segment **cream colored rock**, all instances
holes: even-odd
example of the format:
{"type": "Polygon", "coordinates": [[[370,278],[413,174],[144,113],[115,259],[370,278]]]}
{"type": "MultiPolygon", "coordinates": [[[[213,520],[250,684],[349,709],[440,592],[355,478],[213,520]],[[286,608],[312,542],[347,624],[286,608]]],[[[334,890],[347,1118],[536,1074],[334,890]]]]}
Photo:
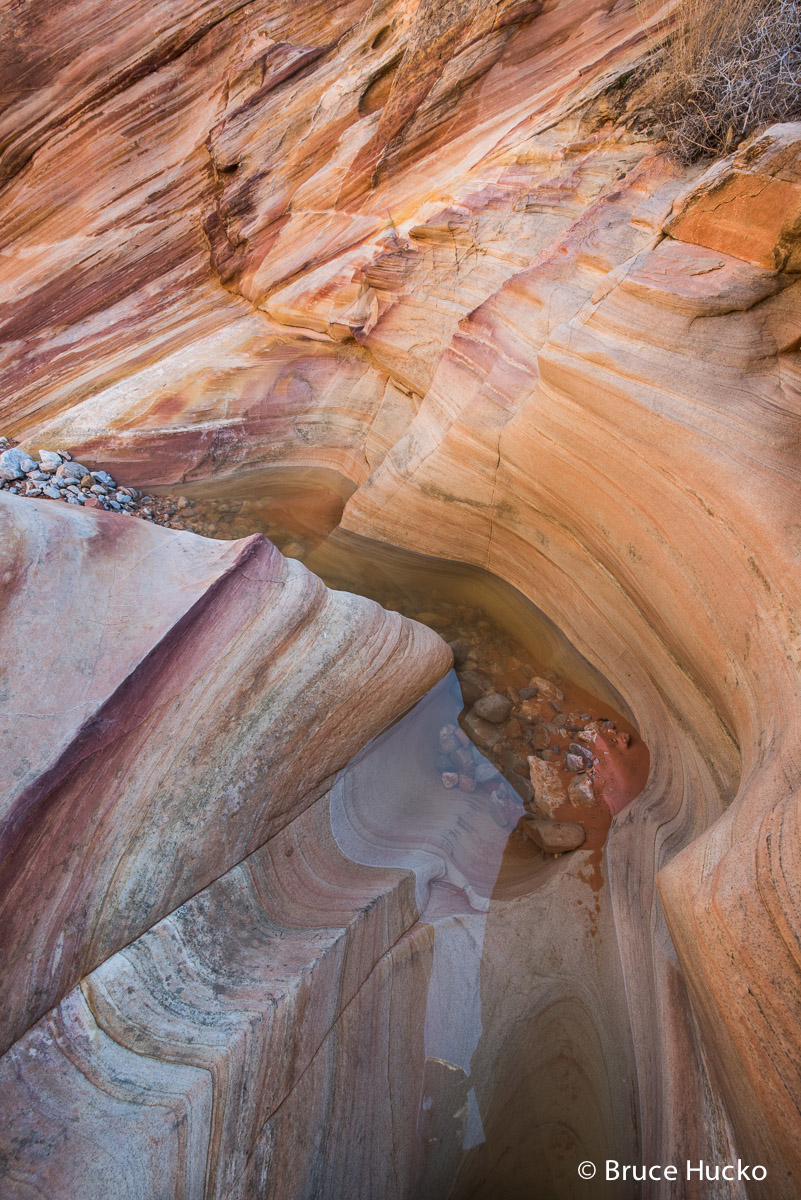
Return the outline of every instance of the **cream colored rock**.
{"type": "Polygon", "coordinates": [[[526,834],[540,849],[549,854],[558,855],[580,848],[586,840],[586,832],[580,824],[555,821],[547,821],[532,819],[528,819],[523,821],[523,829],[526,834]]]}
{"type": "Polygon", "coordinates": [[[534,801],[537,808],[545,818],[553,818],[560,807],[568,802],[568,790],[557,768],[536,756],[531,756],[527,759],[534,796],[534,801]]]}

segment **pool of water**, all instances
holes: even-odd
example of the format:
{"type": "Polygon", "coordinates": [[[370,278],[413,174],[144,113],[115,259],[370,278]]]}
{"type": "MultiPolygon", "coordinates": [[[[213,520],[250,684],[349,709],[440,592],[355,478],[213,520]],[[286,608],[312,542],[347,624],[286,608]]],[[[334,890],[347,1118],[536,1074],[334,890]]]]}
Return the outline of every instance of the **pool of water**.
{"type": "MultiPolygon", "coordinates": [[[[355,863],[414,872],[418,919],[405,936],[407,951],[392,960],[389,1006],[400,1005],[405,1016],[385,1033],[393,1066],[376,1064],[378,1092],[386,1093],[390,1126],[414,1131],[392,1151],[409,1182],[400,1192],[426,1200],[504,1200],[601,1195],[575,1173],[579,1161],[601,1161],[611,1145],[634,1162],[637,1153],[636,1080],[610,897],[604,878],[603,848],[614,815],[635,800],[648,778],[649,752],[623,699],[550,620],[518,591],[479,568],[407,552],[345,533],[338,526],[349,489],[333,473],[291,468],[187,485],[173,499],[173,525],[223,539],[263,532],[286,554],[300,559],[332,588],[357,592],[434,628],[454,648],[455,670],[359,754],[339,775],[330,792],[331,832],[342,853],[355,863]],[[533,821],[544,816],[584,830],[584,845],[557,858],[532,837],[533,821]],[[475,717],[489,697],[502,719],[475,717]]],[[[380,1127],[379,1117],[355,1104],[358,1128],[380,1127]]],[[[373,1012],[382,1012],[379,983],[373,1012]]]]}
{"type": "MultiPolygon", "coordinates": [[[[467,745],[452,745],[453,737],[445,733],[439,755],[440,775],[456,788],[472,790],[478,764],[469,762],[471,749],[479,749],[510,787],[488,789],[480,778],[475,785],[482,794],[488,791],[499,815],[513,794],[532,815],[581,826],[587,836],[583,847],[593,853],[592,876],[600,880],[600,856],[612,818],[637,796],[648,779],[649,753],[625,704],[603,675],[578,653],[559,628],[519,592],[481,568],[416,554],[349,534],[337,528],[351,486],[332,470],[271,467],[216,479],[186,483],[180,496],[172,492],[173,524],[209,536],[232,538],[262,531],[288,556],[299,558],[331,587],[356,592],[432,627],[454,646],[457,676],[463,699],[453,733],[467,745]],[[490,694],[508,701],[508,716],[495,726],[477,718],[472,706],[490,694]],[[545,811],[534,795],[538,785],[548,793],[545,811]]],[[[534,828],[522,820],[516,832],[521,843],[534,828]]]]}

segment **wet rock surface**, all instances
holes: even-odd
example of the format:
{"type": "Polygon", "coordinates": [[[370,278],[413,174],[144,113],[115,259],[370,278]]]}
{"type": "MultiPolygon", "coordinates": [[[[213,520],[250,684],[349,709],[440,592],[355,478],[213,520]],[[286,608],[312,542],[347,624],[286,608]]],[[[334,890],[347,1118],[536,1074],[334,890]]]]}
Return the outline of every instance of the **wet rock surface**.
{"type": "Polygon", "coordinates": [[[523,822],[523,831],[544,853],[557,855],[580,848],[586,840],[586,834],[581,824],[555,821],[548,821],[526,818],[523,822]]]}
{"type": "Polygon", "coordinates": [[[439,730],[434,750],[444,787],[486,796],[501,823],[506,823],[524,843],[528,838],[546,854],[561,854],[581,846],[598,851],[603,844],[613,815],[626,802],[621,793],[622,779],[645,781],[647,753],[637,735],[618,714],[567,679],[556,677],[482,607],[437,600],[412,615],[441,634],[455,650],[454,664],[464,703],[458,726],[446,725],[439,730]],[[528,813],[518,825],[520,799],[528,813]]]}

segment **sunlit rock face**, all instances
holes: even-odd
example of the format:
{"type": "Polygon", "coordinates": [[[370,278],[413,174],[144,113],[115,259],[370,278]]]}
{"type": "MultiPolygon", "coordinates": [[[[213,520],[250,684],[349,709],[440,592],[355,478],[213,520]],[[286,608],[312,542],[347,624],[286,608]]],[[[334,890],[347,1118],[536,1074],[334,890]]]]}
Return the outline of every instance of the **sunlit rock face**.
{"type": "MultiPolygon", "coordinates": [[[[29,821],[13,825],[26,911],[8,890],[13,966],[3,1001],[9,1051],[1,1065],[15,1118],[8,1146],[16,1194],[72,1195],[89,1185],[107,1196],[124,1160],[126,1193],[242,1196],[463,1195],[595,1194],[574,1172],[579,1160],[765,1162],[771,1197],[795,1197],[799,1172],[798,747],[799,125],[777,126],[713,167],[678,168],[651,137],[626,82],[663,10],[588,0],[496,5],[159,4],[155,6],[29,4],[3,47],[9,96],[3,115],[2,428],[31,450],[62,445],[110,468],[121,482],[248,499],[258,529],[274,467],[314,473],[331,527],[486,568],[534,600],[623,697],[651,750],[651,777],[641,798],[614,819],[597,898],[574,865],[549,864],[483,910],[458,850],[438,845],[442,881],[392,854],[404,804],[434,795],[439,842],[463,799],[436,794],[401,740],[390,758],[411,788],[371,809],[354,781],[371,783],[366,759],[311,806],[339,766],[446,668],[437,641],[374,608],[334,598],[262,543],[213,544],[70,514],[71,540],[56,533],[65,516],[45,501],[6,503],[14,647],[36,630],[19,581],[41,546],[58,566],[78,652],[97,594],[110,595],[113,640],[36,733],[29,821]],[[264,596],[292,586],[320,635],[319,603],[334,607],[344,643],[328,658],[284,639],[276,703],[286,712],[312,672],[316,689],[372,669],[370,627],[401,644],[402,670],[375,668],[382,703],[358,691],[359,736],[333,727],[309,756],[289,734],[280,764],[281,803],[259,811],[259,787],[222,826],[219,804],[266,731],[249,706],[271,667],[264,596]],[[123,845],[110,851],[87,786],[84,728],[144,679],[147,721],[133,702],[117,711],[102,794],[123,845]],[[196,752],[180,771],[205,800],[188,822],[179,785],[161,790],[161,766],[183,743],[178,696],[197,719],[196,752]],[[239,621],[249,631],[230,662],[248,681],[214,713],[203,679],[239,621]],[[140,837],[118,802],[129,775],[153,819],[140,837]],[[73,568],[100,538],[117,582],[73,568]],[[463,1043],[436,1032],[442,994],[459,1012],[463,1043]],[[187,671],[142,673],[160,647],[187,656],[187,671]],[[50,807],[38,781],[77,744],[50,807]],[[232,955],[219,963],[215,938],[228,920],[232,955]],[[129,627],[141,587],[151,627],[129,627]],[[185,623],[203,625],[205,638],[172,644],[185,623]],[[193,975],[185,1007],[175,987],[176,970],[193,975]],[[80,848],[56,826],[83,820],[80,848]]],[[[30,710],[27,678],[11,694],[17,715],[30,710]]]]}

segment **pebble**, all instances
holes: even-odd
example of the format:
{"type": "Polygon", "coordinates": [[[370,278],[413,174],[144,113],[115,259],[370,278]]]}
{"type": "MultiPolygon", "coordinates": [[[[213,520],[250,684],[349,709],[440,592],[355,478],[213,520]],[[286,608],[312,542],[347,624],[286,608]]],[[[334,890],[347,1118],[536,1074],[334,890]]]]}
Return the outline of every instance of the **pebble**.
{"type": "Polygon", "coordinates": [[[542,760],[534,755],[527,759],[534,796],[534,800],[540,813],[544,816],[550,817],[554,815],[555,810],[567,802],[568,797],[567,790],[557,767],[542,760]]]}
{"type": "Polygon", "coordinates": [[[64,461],[56,468],[56,476],[71,481],[79,482],[83,477],[89,473],[88,469],[77,463],[69,461],[64,461]]]}
{"type": "Polygon", "coordinates": [[[548,701],[554,702],[558,704],[564,702],[564,695],[562,691],[551,682],[541,677],[535,677],[530,680],[529,687],[536,689],[536,693],[537,697],[548,701]]]}
{"type": "Polygon", "coordinates": [[[460,774],[467,774],[473,776],[476,765],[471,752],[460,745],[450,756],[451,762],[458,770],[460,774]]]}
{"type": "Polygon", "coordinates": [[[458,778],[458,782],[460,790],[469,793],[475,792],[476,782],[472,776],[460,774],[458,778]]]}
{"type": "Polygon", "coordinates": [[[61,465],[62,459],[58,453],[44,449],[38,451],[41,464],[41,469],[46,472],[50,473],[55,472],[57,468],[61,465]]]}
{"type": "Polygon", "coordinates": [[[36,470],[36,463],[28,454],[18,448],[14,447],[4,450],[0,455],[0,480],[13,481],[24,478],[28,471],[36,470]]]}
{"type": "Polygon", "coordinates": [[[586,763],[583,756],[570,753],[565,755],[565,765],[568,770],[576,772],[582,771],[586,768],[586,763]]]}
{"type": "Polygon", "coordinates": [[[447,789],[452,789],[458,786],[459,782],[459,775],[454,772],[442,772],[441,779],[443,786],[447,789]]]}
{"type": "MultiPolygon", "coordinates": [[[[154,523],[169,527],[179,505],[170,499],[155,501],[153,497],[145,497],[135,488],[119,485],[107,471],[90,469],[82,463],[74,461],[67,450],[40,448],[38,461],[0,435],[0,459],[5,465],[5,472],[0,471],[0,489],[27,498],[68,501],[79,506],[136,516],[154,523]]],[[[251,532],[248,528],[235,537],[251,532]]],[[[186,528],[184,524],[176,524],[175,528],[186,528]]]]}
{"type": "Polygon", "coordinates": [[[588,805],[594,802],[595,797],[592,780],[589,775],[582,774],[573,779],[569,785],[568,790],[569,799],[573,802],[579,804],[588,805]]]}
{"type": "Polygon", "coordinates": [[[494,822],[502,829],[510,829],[514,827],[515,821],[511,817],[510,804],[499,790],[493,790],[490,796],[489,803],[489,809],[490,815],[494,822]]]}
{"type": "Polygon", "coordinates": [[[570,754],[578,756],[588,762],[592,762],[594,756],[591,750],[587,747],[571,741],[568,748],[570,754]]]}
{"type": "Polygon", "coordinates": [[[475,766],[475,773],[474,777],[477,783],[485,783],[498,778],[498,771],[490,762],[483,760],[475,766]]]}
{"type": "Polygon", "coordinates": [[[553,821],[545,821],[526,816],[523,821],[523,828],[527,836],[544,852],[556,856],[579,848],[586,840],[586,832],[582,824],[553,821]]]}
{"type": "Polygon", "coordinates": [[[464,642],[460,640],[455,640],[448,643],[453,655],[455,667],[462,666],[468,656],[468,649],[464,642]]]}
{"type": "Polygon", "coordinates": [[[474,709],[463,718],[463,728],[475,744],[481,749],[491,749],[503,737],[503,730],[499,725],[486,721],[476,714],[474,709]]]}
{"type": "Polygon", "coordinates": [[[549,747],[551,740],[551,735],[546,724],[537,724],[532,728],[531,744],[534,749],[544,750],[549,747]]]}
{"type": "Polygon", "coordinates": [[[459,748],[459,743],[455,736],[455,725],[448,724],[442,727],[439,732],[439,745],[442,752],[449,755],[459,748]]]}
{"type": "Polygon", "coordinates": [[[476,701],[473,707],[473,711],[480,719],[496,724],[504,724],[510,716],[512,706],[510,700],[506,697],[497,693],[489,693],[476,701]]]}
{"type": "Polygon", "coordinates": [[[473,669],[466,669],[457,673],[462,694],[463,703],[466,708],[472,707],[485,693],[489,685],[489,679],[473,669]]]}

